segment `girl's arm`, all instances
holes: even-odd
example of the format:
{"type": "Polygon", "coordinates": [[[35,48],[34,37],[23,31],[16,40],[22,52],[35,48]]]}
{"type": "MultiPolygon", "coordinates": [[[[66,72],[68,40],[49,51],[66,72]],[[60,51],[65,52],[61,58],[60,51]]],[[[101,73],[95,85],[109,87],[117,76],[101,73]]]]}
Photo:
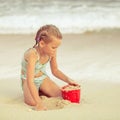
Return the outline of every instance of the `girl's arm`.
{"type": "Polygon", "coordinates": [[[51,70],[53,75],[58,78],[71,85],[78,85],[76,82],[71,79],[58,69],[58,67],[56,59],[56,55],[54,55],[51,59],[50,64],[51,70]]]}
{"type": "Polygon", "coordinates": [[[31,52],[30,50],[27,56],[27,81],[28,87],[32,96],[36,103],[36,105],[40,103],[41,101],[40,97],[39,96],[38,91],[35,85],[34,84],[34,70],[36,59],[35,53],[31,50],[31,52]]]}

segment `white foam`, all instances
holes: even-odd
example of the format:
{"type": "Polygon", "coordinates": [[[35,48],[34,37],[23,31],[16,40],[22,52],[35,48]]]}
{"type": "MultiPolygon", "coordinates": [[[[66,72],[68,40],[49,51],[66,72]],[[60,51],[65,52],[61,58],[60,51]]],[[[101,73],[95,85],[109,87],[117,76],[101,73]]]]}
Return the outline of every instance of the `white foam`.
{"type": "Polygon", "coordinates": [[[81,11],[74,10],[69,12],[61,13],[54,12],[46,14],[34,15],[28,15],[30,14],[22,15],[5,16],[1,16],[0,19],[0,33],[32,33],[36,32],[39,27],[45,24],[54,24],[58,26],[63,33],[82,33],[88,31],[98,31],[102,29],[111,28],[120,28],[120,14],[119,9],[106,9],[97,7],[97,8],[92,9],[88,8],[81,9],[81,11]]]}

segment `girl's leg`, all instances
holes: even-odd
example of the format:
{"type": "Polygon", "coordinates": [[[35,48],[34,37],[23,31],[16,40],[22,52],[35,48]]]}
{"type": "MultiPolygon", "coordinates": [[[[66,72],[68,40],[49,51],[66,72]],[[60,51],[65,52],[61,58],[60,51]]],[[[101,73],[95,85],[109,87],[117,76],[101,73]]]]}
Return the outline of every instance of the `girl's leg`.
{"type": "Polygon", "coordinates": [[[28,87],[27,82],[26,80],[23,80],[23,86],[24,98],[24,102],[29,105],[33,106],[37,105],[36,104],[34,100],[32,97],[28,87]]]}
{"type": "Polygon", "coordinates": [[[43,82],[40,87],[40,91],[42,91],[46,96],[53,97],[61,97],[61,91],[59,87],[60,86],[58,86],[51,80],[47,77],[43,82]]]}

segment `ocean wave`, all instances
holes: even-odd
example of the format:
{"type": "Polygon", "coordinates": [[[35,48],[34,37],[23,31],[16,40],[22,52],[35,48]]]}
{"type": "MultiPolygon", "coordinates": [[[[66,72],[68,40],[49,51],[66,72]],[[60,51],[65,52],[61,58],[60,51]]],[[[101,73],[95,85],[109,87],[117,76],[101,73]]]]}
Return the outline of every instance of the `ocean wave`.
{"type": "MultiPolygon", "coordinates": [[[[64,2],[65,3],[55,0],[56,1],[53,0],[51,4],[49,1],[49,7],[47,1],[45,5],[42,3],[37,4],[37,2],[34,3],[33,1],[30,3],[26,3],[27,7],[24,6],[22,2],[15,4],[17,5],[21,5],[21,7],[16,6],[16,7],[11,8],[10,10],[6,12],[7,7],[3,12],[0,13],[0,33],[6,34],[7,33],[32,33],[36,32],[39,27],[46,24],[53,24],[59,27],[62,32],[65,33],[83,33],[87,31],[99,31],[103,29],[107,29],[120,28],[120,9],[118,6],[120,5],[119,1],[117,2],[108,2],[108,4],[104,2],[94,2],[94,0],[91,2],[87,1],[78,1],[74,2],[71,0],[64,2]],[[25,9],[20,9],[22,7],[25,9]]],[[[3,3],[2,6],[4,7],[3,3]]]]}
{"type": "Polygon", "coordinates": [[[80,14],[76,13],[72,14],[73,15],[66,13],[68,14],[55,15],[53,14],[49,15],[33,16],[27,15],[23,15],[5,16],[0,18],[0,33],[32,33],[36,32],[37,29],[41,26],[45,24],[54,24],[59,27],[62,32],[65,33],[82,33],[88,31],[98,31],[102,29],[111,28],[120,28],[120,15],[119,13],[107,15],[107,11],[106,14],[103,14],[99,12],[95,13],[91,12],[89,12],[85,14],[80,14]]]}

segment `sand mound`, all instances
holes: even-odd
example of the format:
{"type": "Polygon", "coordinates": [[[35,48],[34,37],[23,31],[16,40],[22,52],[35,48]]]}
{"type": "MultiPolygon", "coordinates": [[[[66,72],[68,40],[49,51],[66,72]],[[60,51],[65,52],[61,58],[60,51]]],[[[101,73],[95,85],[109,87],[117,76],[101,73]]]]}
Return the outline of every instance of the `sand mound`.
{"type": "Polygon", "coordinates": [[[71,102],[67,100],[63,100],[63,99],[59,97],[55,98],[57,97],[51,97],[49,98],[45,96],[41,96],[41,98],[43,101],[43,102],[46,106],[48,110],[61,109],[65,107],[66,107],[71,104],[71,102]]]}
{"type": "Polygon", "coordinates": [[[68,85],[62,88],[64,89],[61,90],[65,91],[78,90],[80,89],[80,86],[76,86],[68,85]]]}

